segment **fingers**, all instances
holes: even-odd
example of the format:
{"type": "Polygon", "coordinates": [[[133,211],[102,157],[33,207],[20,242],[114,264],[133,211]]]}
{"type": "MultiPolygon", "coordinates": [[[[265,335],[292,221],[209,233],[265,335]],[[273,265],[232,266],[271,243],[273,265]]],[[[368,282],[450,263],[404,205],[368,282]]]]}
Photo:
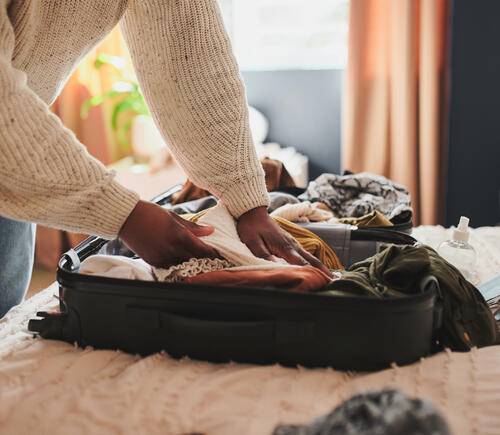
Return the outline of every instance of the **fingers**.
{"type": "Polygon", "coordinates": [[[288,263],[301,266],[310,265],[322,271],[330,277],[334,277],[333,276],[329,269],[315,257],[313,255],[301,248],[290,248],[290,249],[279,254],[279,256],[285,259],[288,263]]]}
{"type": "Polygon", "coordinates": [[[206,225],[199,225],[193,222],[191,222],[173,213],[175,219],[195,236],[200,237],[207,236],[213,233],[215,227],[206,225]]]}
{"type": "Polygon", "coordinates": [[[297,265],[302,266],[311,264],[304,258],[304,257],[299,254],[295,248],[291,247],[280,251],[280,252],[274,254],[284,259],[289,263],[293,265],[297,265]]]}
{"type": "Polygon", "coordinates": [[[320,261],[314,256],[308,252],[301,248],[301,252],[300,253],[304,259],[305,259],[313,266],[321,270],[325,273],[331,278],[333,278],[333,276],[330,270],[320,261]]]}
{"type": "Polygon", "coordinates": [[[250,250],[255,256],[271,261],[275,261],[274,257],[269,250],[263,240],[259,237],[248,241],[245,243],[250,250]]]}
{"type": "Polygon", "coordinates": [[[268,249],[268,252],[271,252],[277,256],[286,260],[288,263],[301,266],[310,265],[326,273],[329,277],[333,277],[329,269],[320,261],[314,256],[305,250],[296,243],[290,243],[282,247],[277,251],[272,249],[268,249]]]}
{"type": "Polygon", "coordinates": [[[210,258],[214,259],[217,258],[221,258],[220,254],[212,247],[204,243],[199,239],[195,236],[191,236],[189,246],[185,246],[185,248],[189,253],[190,258],[210,258]]]}

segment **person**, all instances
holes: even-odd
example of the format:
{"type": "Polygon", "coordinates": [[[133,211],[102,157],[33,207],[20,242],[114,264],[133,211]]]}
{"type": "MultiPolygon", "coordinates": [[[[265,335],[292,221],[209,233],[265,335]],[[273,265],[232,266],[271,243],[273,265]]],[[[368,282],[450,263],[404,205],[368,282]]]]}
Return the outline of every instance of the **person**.
{"type": "Polygon", "coordinates": [[[238,234],[255,255],[266,258],[281,257],[293,264],[310,264],[325,269],[318,260],[306,252],[271,220],[267,213],[268,198],[262,169],[256,155],[248,125],[248,112],[244,88],[219,11],[215,0],[40,0],[32,2],[19,0],[0,0],[0,215],[0,317],[23,299],[30,279],[34,246],[34,223],[110,239],[118,236],[134,251],[152,265],[167,266],[192,257],[214,257],[219,255],[198,237],[212,233],[212,228],[189,223],[156,205],[139,199],[137,194],[121,185],[114,178],[114,173],[88,154],[85,148],[48,108],[55,99],[77,63],[119,23],[130,52],[138,79],[155,121],[176,159],[193,182],[211,192],[223,202],[238,221],[238,234]]]}

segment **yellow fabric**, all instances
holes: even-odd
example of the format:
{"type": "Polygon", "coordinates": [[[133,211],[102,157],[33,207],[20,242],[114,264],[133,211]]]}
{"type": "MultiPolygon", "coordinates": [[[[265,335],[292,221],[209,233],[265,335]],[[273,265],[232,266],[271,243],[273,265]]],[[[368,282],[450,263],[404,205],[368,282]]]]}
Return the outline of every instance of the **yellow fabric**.
{"type": "MultiPolygon", "coordinates": [[[[285,219],[277,217],[272,217],[278,225],[295,239],[301,246],[305,250],[320,260],[324,265],[330,269],[343,270],[344,268],[335,253],[321,238],[310,231],[285,219]]],[[[182,217],[192,222],[197,222],[199,218],[205,214],[210,209],[207,209],[195,214],[188,214],[182,215],[182,217]]]]}
{"type": "Polygon", "coordinates": [[[339,219],[340,224],[341,223],[353,225],[360,227],[372,227],[393,226],[392,222],[377,210],[374,211],[363,216],[357,218],[353,217],[339,219]]]}
{"type": "Polygon", "coordinates": [[[321,261],[324,265],[330,269],[344,269],[335,253],[321,238],[310,231],[285,219],[277,217],[273,217],[273,218],[283,230],[287,231],[305,250],[313,255],[321,261]]]}

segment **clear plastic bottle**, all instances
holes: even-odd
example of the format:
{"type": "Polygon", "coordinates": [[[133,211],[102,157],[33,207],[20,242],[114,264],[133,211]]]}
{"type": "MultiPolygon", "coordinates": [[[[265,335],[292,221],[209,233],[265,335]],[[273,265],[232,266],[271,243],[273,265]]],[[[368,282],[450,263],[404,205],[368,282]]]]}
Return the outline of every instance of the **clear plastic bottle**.
{"type": "Polygon", "coordinates": [[[468,229],[469,219],[463,215],[460,219],[458,227],[453,232],[452,239],[444,242],[440,244],[437,251],[443,258],[455,266],[469,281],[473,281],[475,273],[476,255],[475,249],[468,243],[469,239],[469,231],[468,229]]]}

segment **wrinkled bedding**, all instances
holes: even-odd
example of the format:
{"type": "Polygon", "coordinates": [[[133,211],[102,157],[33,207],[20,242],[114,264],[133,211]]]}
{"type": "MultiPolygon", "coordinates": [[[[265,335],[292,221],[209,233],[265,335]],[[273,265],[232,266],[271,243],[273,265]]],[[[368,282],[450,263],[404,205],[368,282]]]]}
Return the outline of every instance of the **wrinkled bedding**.
{"type": "MultiPolygon", "coordinates": [[[[95,434],[123,433],[146,434],[269,434],[277,423],[302,423],[327,412],[357,392],[386,387],[397,388],[410,395],[428,399],[442,411],[455,434],[499,434],[500,419],[500,346],[477,349],[467,353],[443,352],[406,367],[396,367],[374,373],[355,373],[326,369],[286,368],[278,365],[258,366],[231,363],[215,364],[187,359],[176,360],[163,353],[144,358],[115,351],[80,349],[63,342],[35,339],[26,330],[27,322],[39,310],[48,310],[57,306],[57,284],[53,285],[14,309],[0,323],[0,434],[50,433],[95,434]]],[[[471,242],[479,253],[478,278],[482,282],[500,273],[500,228],[482,228],[472,231],[471,242]]],[[[419,227],[414,230],[415,237],[434,246],[447,237],[449,231],[439,227],[419,227]]]]}

